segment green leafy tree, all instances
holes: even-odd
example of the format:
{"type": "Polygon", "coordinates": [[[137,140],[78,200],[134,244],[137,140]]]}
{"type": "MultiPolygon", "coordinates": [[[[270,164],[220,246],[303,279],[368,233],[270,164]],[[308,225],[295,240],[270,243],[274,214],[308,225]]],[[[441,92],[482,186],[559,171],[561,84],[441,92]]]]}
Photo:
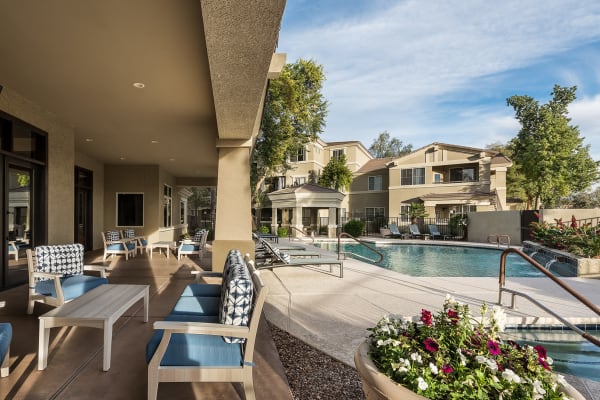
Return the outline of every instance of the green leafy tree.
{"type": "Polygon", "coordinates": [[[320,186],[331,188],[339,191],[349,188],[353,178],[352,172],[349,169],[346,164],[346,156],[343,154],[338,157],[332,157],[323,169],[319,182],[320,186]]]}
{"type": "Polygon", "coordinates": [[[570,125],[567,107],[575,98],[576,86],[569,88],[555,85],[552,94],[553,98],[546,104],[539,105],[538,101],[527,95],[516,95],[507,99],[507,105],[512,106],[521,125],[521,129],[516,137],[510,143],[513,159],[519,172],[524,176],[523,188],[527,197],[527,206],[537,209],[541,201],[547,207],[554,206],[563,197],[572,192],[582,191],[598,180],[598,164],[589,156],[589,146],[584,146],[577,126],[570,125]]]}
{"type": "Polygon", "coordinates": [[[376,158],[398,157],[410,153],[412,150],[412,144],[404,145],[403,146],[403,142],[397,138],[390,138],[390,134],[388,131],[384,131],[375,139],[369,148],[370,153],[376,158]]]}
{"type": "Polygon", "coordinates": [[[516,162],[513,158],[510,144],[504,144],[499,142],[495,142],[486,146],[486,149],[491,150],[504,155],[513,161],[513,166],[508,169],[506,175],[506,186],[507,190],[506,194],[508,198],[517,198],[526,201],[527,199],[527,194],[524,189],[524,183],[526,179],[521,170],[517,167],[516,162]]]}
{"type": "Polygon", "coordinates": [[[261,133],[258,137],[254,146],[252,156],[251,181],[255,200],[260,197],[258,192],[261,185],[267,177],[284,174],[290,167],[288,160],[288,154],[293,154],[308,143],[317,139],[325,126],[325,118],[327,114],[327,103],[321,92],[323,83],[325,79],[322,66],[317,64],[312,60],[299,59],[296,63],[285,65],[278,79],[270,81],[266,98],[261,126],[261,133]]]}

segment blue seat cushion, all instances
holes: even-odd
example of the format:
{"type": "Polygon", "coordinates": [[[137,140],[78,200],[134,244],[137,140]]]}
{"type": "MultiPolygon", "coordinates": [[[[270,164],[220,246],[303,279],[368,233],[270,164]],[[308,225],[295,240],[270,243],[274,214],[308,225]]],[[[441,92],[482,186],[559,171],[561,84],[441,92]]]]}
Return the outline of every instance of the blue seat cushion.
{"type": "Polygon", "coordinates": [[[189,252],[192,251],[199,251],[200,249],[201,248],[197,245],[187,244],[182,244],[181,247],[181,251],[189,252]]]}
{"type": "Polygon", "coordinates": [[[221,284],[191,284],[187,285],[180,296],[186,297],[190,296],[213,297],[220,297],[221,293],[221,284]]]}
{"type": "Polygon", "coordinates": [[[5,357],[9,349],[12,338],[12,325],[9,323],[0,323],[0,365],[5,357]]]}
{"type": "Polygon", "coordinates": [[[140,242],[142,246],[147,246],[147,242],[148,243],[146,239],[140,239],[140,242]]]}
{"type": "Polygon", "coordinates": [[[189,296],[187,297],[180,297],[170,314],[196,315],[203,316],[219,316],[220,301],[220,297],[189,296]]]}
{"type": "MultiPolygon", "coordinates": [[[[161,366],[190,366],[213,367],[241,367],[243,363],[242,348],[240,343],[226,343],[221,336],[217,336],[196,334],[173,334],[170,340],[166,351],[160,363],[161,366]]],[[[154,354],[162,337],[163,331],[158,329],[147,344],[146,353],[146,359],[148,363],[154,354]]]]}
{"type": "Polygon", "coordinates": [[[218,323],[218,316],[215,315],[213,316],[189,315],[181,314],[171,314],[164,318],[167,321],[191,322],[217,323],[218,323]]]}
{"type": "MultiPolygon", "coordinates": [[[[120,243],[116,243],[118,244],[112,244],[107,246],[107,249],[110,250],[118,250],[116,251],[124,250],[124,245],[120,243]]],[[[126,245],[128,250],[132,251],[133,250],[135,249],[135,244],[133,243],[127,243],[126,245]]]]}
{"type": "MultiPolygon", "coordinates": [[[[64,299],[69,300],[80,296],[92,289],[102,284],[107,284],[109,279],[86,275],[80,274],[82,275],[76,275],[60,278],[64,299]]],[[[35,292],[46,296],[56,297],[56,292],[53,280],[44,280],[36,283],[35,288],[35,292]]]]}

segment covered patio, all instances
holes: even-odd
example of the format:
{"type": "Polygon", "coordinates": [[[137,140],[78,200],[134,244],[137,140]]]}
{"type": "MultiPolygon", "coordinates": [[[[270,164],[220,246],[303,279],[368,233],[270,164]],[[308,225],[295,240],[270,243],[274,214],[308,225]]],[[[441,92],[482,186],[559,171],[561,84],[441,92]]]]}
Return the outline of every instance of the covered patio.
{"type": "MultiPolygon", "coordinates": [[[[107,400],[116,399],[145,399],[147,394],[147,367],[145,359],[145,347],[153,332],[152,324],[167,315],[186,285],[193,280],[190,270],[199,268],[210,269],[212,252],[208,252],[200,262],[196,257],[179,260],[175,257],[155,256],[151,259],[146,255],[138,256],[127,261],[121,256],[102,262],[102,252],[91,252],[86,254],[86,263],[105,265],[110,265],[109,283],[124,284],[150,284],[149,322],[143,323],[143,306],[141,301],[130,309],[115,323],[112,346],[112,363],[109,371],[103,372],[102,330],[83,327],[53,328],[51,332],[48,365],[44,371],[37,370],[38,330],[38,317],[53,308],[37,302],[33,315],[26,315],[27,301],[27,285],[22,285],[2,292],[2,299],[7,305],[0,309],[0,321],[13,324],[14,335],[10,350],[10,376],[0,379],[0,399],[81,399],[102,398],[107,400]]],[[[255,353],[254,381],[256,396],[260,399],[292,399],[285,375],[266,320],[262,316],[255,353]]],[[[192,398],[199,399],[243,399],[243,388],[239,384],[221,383],[160,383],[158,393],[158,399],[192,398]]]]}

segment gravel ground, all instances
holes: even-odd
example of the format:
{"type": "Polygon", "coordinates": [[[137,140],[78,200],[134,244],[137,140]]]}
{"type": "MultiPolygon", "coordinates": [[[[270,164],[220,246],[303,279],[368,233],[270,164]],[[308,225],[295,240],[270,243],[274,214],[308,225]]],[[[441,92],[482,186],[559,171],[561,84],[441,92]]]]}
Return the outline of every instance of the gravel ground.
{"type": "Polygon", "coordinates": [[[273,325],[269,324],[274,342],[278,350],[281,361],[285,370],[292,394],[295,400],[312,400],[316,399],[329,400],[339,399],[358,400],[364,400],[364,398],[358,373],[355,369],[333,358],[273,325]]]}

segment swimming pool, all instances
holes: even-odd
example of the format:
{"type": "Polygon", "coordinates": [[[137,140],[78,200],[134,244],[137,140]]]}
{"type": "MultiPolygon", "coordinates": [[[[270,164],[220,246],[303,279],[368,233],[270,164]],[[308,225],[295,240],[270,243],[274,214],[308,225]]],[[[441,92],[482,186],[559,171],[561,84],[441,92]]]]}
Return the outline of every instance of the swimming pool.
{"type": "MultiPolygon", "coordinates": [[[[371,262],[372,264],[407,275],[422,277],[498,277],[502,249],[444,245],[412,244],[392,244],[380,245],[369,244],[383,253],[385,257],[382,263],[371,262]]],[[[515,254],[509,254],[507,258],[506,277],[539,277],[544,275],[515,254]]],[[[348,252],[348,256],[358,255],[358,259],[366,262],[365,258],[373,260],[378,258],[377,254],[364,246],[354,243],[342,243],[342,251],[348,252]]],[[[318,247],[337,252],[337,243],[333,242],[314,243],[318,247]]]]}
{"type": "MultiPolygon", "coordinates": [[[[589,342],[583,339],[576,333],[570,330],[561,330],[533,329],[519,330],[508,329],[501,334],[503,339],[516,341],[523,345],[528,344],[533,346],[540,344],[546,348],[548,354],[554,361],[552,368],[556,372],[569,374],[588,379],[600,381],[600,374],[597,372],[600,367],[600,348],[589,342]]],[[[600,331],[596,330],[588,330],[587,332],[596,338],[600,338],[600,331]]]]}

